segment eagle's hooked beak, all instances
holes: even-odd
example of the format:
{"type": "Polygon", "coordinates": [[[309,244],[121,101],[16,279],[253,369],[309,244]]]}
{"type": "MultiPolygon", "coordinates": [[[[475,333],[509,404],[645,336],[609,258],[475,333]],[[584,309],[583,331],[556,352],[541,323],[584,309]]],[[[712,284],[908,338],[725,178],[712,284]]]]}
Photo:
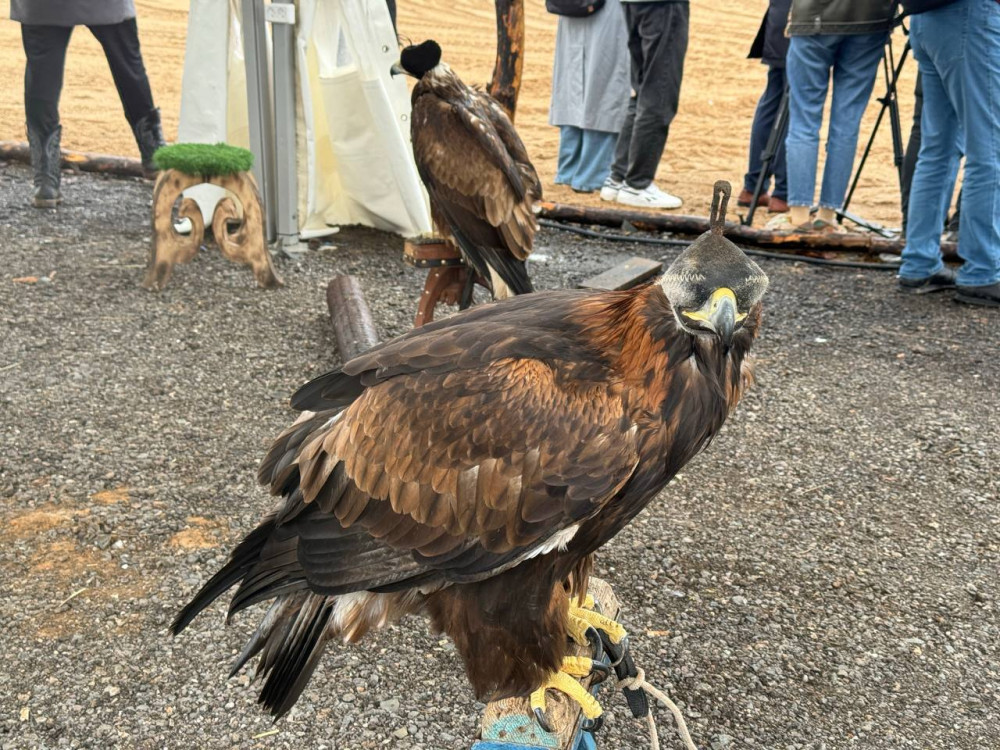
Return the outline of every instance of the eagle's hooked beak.
{"type": "Polygon", "coordinates": [[[686,311],[682,313],[685,317],[698,322],[716,333],[727,350],[730,346],[738,323],[742,322],[746,317],[746,313],[738,313],[736,296],[732,290],[725,286],[715,290],[702,307],[694,311],[686,311]]]}
{"type": "Polygon", "coordinates": [[[405,69],[401,65],[398,61],[391,66],[390,71],[391,76],[402,75],[406,75],[407,73],[405,69]]]}

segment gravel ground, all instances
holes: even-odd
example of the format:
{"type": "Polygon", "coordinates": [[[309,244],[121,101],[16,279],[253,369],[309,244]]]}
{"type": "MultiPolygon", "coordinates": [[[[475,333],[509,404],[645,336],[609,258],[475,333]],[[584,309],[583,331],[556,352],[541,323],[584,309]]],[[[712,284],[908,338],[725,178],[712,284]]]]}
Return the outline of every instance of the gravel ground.
{"type": "MultiPolygon", "coordinates": [[[[371,230],[345,229],[330,247],[278,265],[288,287],[259,292],[247,271],[206,250],[158,296],[138,287],[148,248],[149,184],[87,176],[66,178],[67,203],[56,213],[27,207],[29,173],[21,166],[0,166],[0,499],[0,616],[5,669],[0,670],[0,748],[466,748],[479,716],[452,647],[413,618],[351,649],[332,647],[293,714],[275,726],[257,708],[245,675],[227,681],[228,666],[256,619],[243,615],[226,631],[218,604],[177,640],[164,632],[171,617],[269,505],[253,474],[268,441],[293,418],[286,397],[306,379],[339,364],[322,293],[334,273],[358,274],[384,337],[407,330],[422,279],[400,261],[401,240],[371,230]]],[[[682,705],[701,749],[1000,748],[997,581],[1000,574],[999,313],[957,306],[946,298],[897,297],[891,274],[824,269],[795,263],[763,261],[771,280],[756,386],[713,446],[601,554],[600,570],[617,588],[640,665],[682,705]]],[[[660,249],[608,244],[545,230],[532,271],[540,288],[567,286],[636,252],[657,258],[660,249]]],[[[643,748],[647,742],[617,696],[602,694],[610,713],[601,748],[643,748]]]]}

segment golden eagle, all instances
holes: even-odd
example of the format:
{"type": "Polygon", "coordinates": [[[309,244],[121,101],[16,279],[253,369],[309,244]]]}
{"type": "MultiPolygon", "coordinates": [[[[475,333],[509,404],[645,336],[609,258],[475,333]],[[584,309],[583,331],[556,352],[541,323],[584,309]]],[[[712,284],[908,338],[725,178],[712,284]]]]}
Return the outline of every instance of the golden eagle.
{"type": "Polygon", "coordinates": [[[505,111],[489,94],[464,84],[441,58],[441,48],[432,40],[402,49],[399,63],[392,67],[393,74],[405,73],[418,79],[412,93],[411,137],[417,169],[431,197],[432,213],[441,233],[452,237],[466,261],[491,287],[495,299],[534,291],[524,263],[531,252],[537,224],[531,205],[542,196],[541,184],[525,148],[505,111]]]}
{"type": "Polygon", "coordinates": [[[548,291],[472,308],[382,344],[302,387],[291,399],[303,415],[270,446],[258,477],[281,502],[234,550],[229,561],[178,615],[171,628],[176,635],[214,600],[235,585],[229,615],[262,601],[272,604],[236,662],[233,673],[258,654],[257,674],[265,678],[259,701],[277,717],[288,711],[300,694],[329,640],[351,642],[407,613],[422,612],[454,641],[479,699],[536,693],[557,684],[567,651],[571,599],[585,595],[592,553],[617,534],[718,431],[749,382],[748,354],[759,327],[767,276],[721,233],[729,184],[717,182],[711,230],[684,251],[658,280],[628,291],[548,291]]]}

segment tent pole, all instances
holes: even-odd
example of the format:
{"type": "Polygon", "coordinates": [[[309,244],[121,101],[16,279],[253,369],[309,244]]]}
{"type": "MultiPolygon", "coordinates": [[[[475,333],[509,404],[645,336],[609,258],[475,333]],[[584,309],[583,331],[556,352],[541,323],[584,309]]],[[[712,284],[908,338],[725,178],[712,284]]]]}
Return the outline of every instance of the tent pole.
{"type": "Polygon", "coordinates": [[[275,194],[273,180],[274,160],[274,132],[270,91],[268,50],[263,0],[242,0],[242,27],[247,87],[248,119],[250,139],[250,148],[255,158],[252,170],[260,189],[265,218],[265,237],[269,243],[275,240],[275,194]]]}
{"type": "Polygon", "coordinates": [[[294,0],[273,0],[267,9],[267,19],[272,25],[274,110],[275,130],[275,221],[277,238],[284,253],[293,252],[299,243],[296,120],[296,93],[295,48],[296,8],[294,0]]]}

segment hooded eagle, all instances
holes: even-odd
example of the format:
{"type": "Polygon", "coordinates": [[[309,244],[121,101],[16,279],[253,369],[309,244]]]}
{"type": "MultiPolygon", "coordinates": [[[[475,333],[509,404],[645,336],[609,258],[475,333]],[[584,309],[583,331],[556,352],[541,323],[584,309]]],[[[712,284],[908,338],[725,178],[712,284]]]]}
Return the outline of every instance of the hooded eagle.
{"type": "Polygon", "coordinates": [[[429,40],[402,50],[400,62],[392,67],[393,74],[405,73],[418,79],[412,91],[411,137],[416,165],[429,194],[435,220],[442,233],[452,237],[469,266],[490,284],[495,299],[534,291],[524,263],[531,252],[537,224],[531,205],[542,196],[541,184],[525,148],[505,111],[489,94],[464,84],[441,58],[441,50],[436,42],[429,40]]]}
{"type": "Polygon", "coordinates": [[[749,383],[748,354],[759,327],[766,275],[721,233],[729,185],[717,183],[712,230],[684,251],[659,280],[628,291],[549,291],[476,307],[386,342],[302,387],[291,399],[302,416],[274,442],[260,466],[259,478],[281,502],[234,550],[229,561],[178,615],[171,629],[177,634],[214,600],[235,585],[230,616],[260,601],[272,603],[236,662],[233,673],[258,654],[256,674],[265,678],[259,701],[277,717],[288,711],[303,689],[328,641],[351,642],[407,613],[422,612],[453,639],[476,695],[483,700],[543,691],[559,673],[573,629],[570,602],[585,595],[592,553],[617,534],[718,431],[749,383]]]}

